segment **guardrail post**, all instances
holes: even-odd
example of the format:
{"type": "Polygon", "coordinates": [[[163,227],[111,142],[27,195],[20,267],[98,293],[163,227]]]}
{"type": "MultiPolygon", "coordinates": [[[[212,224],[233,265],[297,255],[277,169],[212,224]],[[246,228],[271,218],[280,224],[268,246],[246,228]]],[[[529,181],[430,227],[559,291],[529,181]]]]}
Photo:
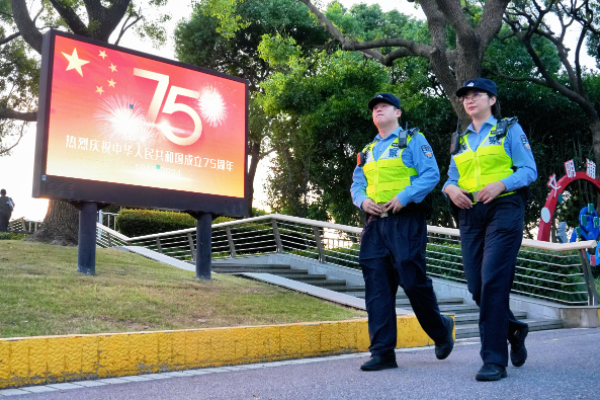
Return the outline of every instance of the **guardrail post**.
{"type": "Polygon", "coordinates": [[[160,237],[158,237],[157,239],[156,237],[157,249],[160,253],[163,253],[162,247],[160,241],[160,237]]]}
{"type": "Polygon", "coordinates": [[[281,238],[277,223],[278,222],[274,219],[273,218],[272,223],[274,236],[276,245],[277,253],[283,253],[283,250],[281,238]]]}
{"type": "Polygon", "coordinates": [[[194,243],[191,232],[188,232],[187,235],[189,246],[190,248],[192,261],[194,261],[195,263],[196,257],[196,253],[194,243]]]}
{"type": "Polygon", "coordinates": [[[236,257],[236,253],[235,246],[232,236],[230,227],[228,226],[225,228],[228,240],[230,252],[230,256],[231,258],[235,258],[236,257]]]}
{"type": "Polygon", "coordinates": [[[314,228],[313,226],[313,230],[318,251],[318,258],[319,262],[325,262],[325,259],[324,248],[320,232],[320,228],[315,226],[314,228]]]}
{"type": "Polygon", "coordinates": [[[585,278],[588,295],[588,306],[595,306],[599,304],[599,300],[597,291],[595,285],[594,279],[589,262],[587,250],[583,249],[580,249],[579,252],[582,264],[583,273],[585,278]]]}

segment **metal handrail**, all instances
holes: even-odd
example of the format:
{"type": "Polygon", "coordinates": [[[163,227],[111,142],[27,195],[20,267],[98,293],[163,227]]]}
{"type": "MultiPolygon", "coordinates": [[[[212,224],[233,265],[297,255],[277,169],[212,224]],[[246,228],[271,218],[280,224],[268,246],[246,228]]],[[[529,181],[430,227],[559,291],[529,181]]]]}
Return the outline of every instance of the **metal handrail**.
{"type": "MultiPolygon", "coordinates": [[[[359,268],[358,257],[362,228],[311,220],[287,215],[272,214],[263,216],[221,223],[212,226],[212,244],[213,258],[233,258],[263,254],[285,253],[294,254],[349,267],[359,268]]],[[[512,292],[573,305],[580,304],[597,305],[599,300],[586,252],[597,245],[595,241],[588,241],[562,244],[523,239],[521,253],[516,266],[515,288],[512,292]],[[577,251],[579,256],[563,254],[567,251],[577,251]],[[579,262],[571,261],[570,257],[579,257],[579,262]],[[545,260],[533,259],[533,255],[540,258],[545,260]]],[[[146,247],[182,259],[191,261],[195,258],[196,228],[191,228],[130,238],[98,223],[98,246],[111,247],[122,245],[133,245],[146,247]]],[[[456,229],[428,226],[429,242],[427,252],[428,268],[432,276],[465,282],[459,245],[461,233],[456,229]]]]}

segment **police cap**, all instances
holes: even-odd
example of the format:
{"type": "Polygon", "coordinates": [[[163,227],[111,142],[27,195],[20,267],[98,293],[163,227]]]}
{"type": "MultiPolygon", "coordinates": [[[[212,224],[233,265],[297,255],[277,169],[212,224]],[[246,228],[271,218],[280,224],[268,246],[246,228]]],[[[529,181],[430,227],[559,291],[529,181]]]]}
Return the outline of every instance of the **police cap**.
{"type": "Polygon", "coordinates": [[[466,95],[468,91],[475,89],[483,90],[496,97],[497,97],[497,87],[495,82],[489,79],[483,78],[476,78],[474,79],[467,80],[461,88],[457,90],[456,95],[458,97],[462,97],[466,95]]]}
{"type": "Polygon", "coordinates": [[[400,109],[400,100],[394,95],[390,93],[379,93],[370,100],[368,104],[368,108],[372,110],[375,105],[379,103],[384,102],[390,104],[399,109],[400,109]]]}

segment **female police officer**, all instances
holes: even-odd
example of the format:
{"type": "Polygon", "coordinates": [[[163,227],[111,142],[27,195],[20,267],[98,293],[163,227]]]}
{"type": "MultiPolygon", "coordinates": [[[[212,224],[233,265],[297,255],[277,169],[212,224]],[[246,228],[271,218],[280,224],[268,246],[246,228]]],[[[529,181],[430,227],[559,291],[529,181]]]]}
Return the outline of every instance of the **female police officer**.
{"type": "Polygon", "coordinates": [[[511,343],[510,359],[516,368],[524,364],[527,354],[524,342],[528,332],[528,325],[516,320],[509,307],[509,295],[515,272],[516,258],[522,240],[524,219],[525,202],[518,189],[524,188],[537,178],[536,166],[527,137],[515,118],[499,120],[499,105],[497,101],[496,84],[488,79],[478,78],[467,81],[457,92],[466,112],[472,118],[472,123],[464,133],[460,135],[453,151],[449,171],[449,178],[442,190],[459,210],[458,216],[464,269],[469,289],[480,309],[479,327],[481,342],[480,354],[484,364],[475,377],[479,381],[495,381],[507,376],[508,355],[507,340],[511,343]]]}

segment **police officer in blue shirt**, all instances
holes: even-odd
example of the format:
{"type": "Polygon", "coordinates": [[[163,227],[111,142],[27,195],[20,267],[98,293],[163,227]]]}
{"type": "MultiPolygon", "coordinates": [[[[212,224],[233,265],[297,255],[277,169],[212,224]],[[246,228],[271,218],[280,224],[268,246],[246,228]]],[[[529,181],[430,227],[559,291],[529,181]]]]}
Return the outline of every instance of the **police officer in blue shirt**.
{"type": "Polygon", "coordinates": [[[516,320],[509,307],[509,295],[515,273],[516,260],[523,236],[525,201],[522,191],[537,178],[537,169],[527,137],[515,118],[500,119],[496,84],[488,79],[478,78],[469,80],[456,93],[462,102],[465,110],[472,120],[472,124],[458,137],[453,150],[447,181],[444,186],[443,191],[457,208],[464,269],[469,289],[475,302],[480,306],[479,326],[481,342],[481,357],[484,364],[475,377],[479,381],[497,381],[507,376],[508,354],[507,340],[511,343],[510,357],[513,365],[520,368],[527,358],[525,339],[528,333],[528,324],[516,320]]]}
{"type": "Polygon", "coordinates": [[[372,111],[373,121],[379,132],[373,141],[359,155],[358,165],[354,172],[351,193],[354,204],[369,215],[362,234],[359,262],[365,282],[371,358],[360,367],[365,372],[397,367],[394,350],[397,342],[396,297],[398,285],[402,286],[423,329],[435,342],[435,354],[438,359],[446,359],[454,346],[453,334],[454,322],[452,318],[440,314],[431,279],[426,274],[426,263],[425,254],[427,239],[426,215],[430,210],[424,199],[439,181],[439,170],[431,148],[423,135],[417,129],[406,131],[400,128],[398,119],[401,115],[400,100],[391,93],[380,93],[370,100],[368,106],[372,111]]]}

